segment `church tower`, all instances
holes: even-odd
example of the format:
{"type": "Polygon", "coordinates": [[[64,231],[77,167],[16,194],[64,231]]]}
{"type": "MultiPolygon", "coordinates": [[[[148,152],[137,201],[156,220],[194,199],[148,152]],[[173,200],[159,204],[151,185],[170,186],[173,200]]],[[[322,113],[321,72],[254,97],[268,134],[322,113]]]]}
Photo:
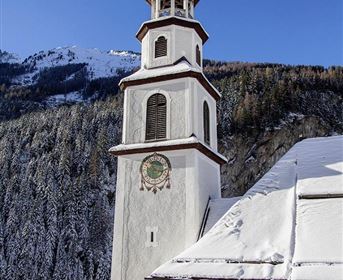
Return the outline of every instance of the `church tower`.
{"type": "Polygon", "coordinates": [[[217,152],[217,126],[216,105],[221,96],[203,74],[202,65],[203,44],[208,40],[208,35],[202,26],[195,18],[195,8],[200,0],[147,0],[151,8],[151,20],[143,23],[136,36],[142,45],[142,56],[141,69],[137,72],[121,81],[120,86],[125,92],[122,143],[109,151],[118,158],[118,164],[112,273],[112,280],[142,280],[158,267],[196,242],[200,235],[209,200],[221,197],[220,182],[220,167],[227,160],[217,152]]]}

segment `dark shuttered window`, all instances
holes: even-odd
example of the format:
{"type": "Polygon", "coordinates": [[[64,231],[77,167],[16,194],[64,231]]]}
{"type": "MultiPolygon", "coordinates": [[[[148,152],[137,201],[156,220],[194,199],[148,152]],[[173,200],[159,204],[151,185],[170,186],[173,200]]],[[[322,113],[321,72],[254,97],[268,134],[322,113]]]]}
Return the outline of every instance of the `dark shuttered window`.
{"type": "Polygon", "coordinates": [[[155,42],[155,58],[157,58],[167,56],[167,40],[164,36],[160,36],[155,42]]]}
{"type": "Polygon", "coordinates": [[[196,61],[199,66],[201,66],[201,53],[200,48],[197,44],[196,49],[196,61]]]}
{"type": "Polygon", "coordinates": [[[206,101],[205,100],[203,107],[203,113],[204,137],[204,142],[208,145],[210,146],[210,116],[209,107],[206,101]]]}
{"type": "Polygon", "coordinates": [[[147,106],[146,132],[146,141],[165,139],[167,132],[166,126],[167,120],[167,101],[165,96],[161,94],[154,94],[148,99],[147,106]]]}

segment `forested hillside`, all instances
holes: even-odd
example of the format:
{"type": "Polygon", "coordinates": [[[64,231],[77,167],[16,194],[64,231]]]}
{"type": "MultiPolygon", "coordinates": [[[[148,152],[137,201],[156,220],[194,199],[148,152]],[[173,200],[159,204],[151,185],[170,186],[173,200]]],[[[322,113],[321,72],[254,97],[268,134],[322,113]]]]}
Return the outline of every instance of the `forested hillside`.
{"type": "Polygon", "coordinates": [[[219,120],[218,127],[220,151],[228,157],[229,163],[222,168],[222,180],[224,196],[242,195],[273,166],[273,164],[297,142],[305,138],[330,135],[343,132],[343,67],[333,67],[326,69],[320,66],[290,66],[274,64],[260,64],[226,63],[206,61],[205,73],[222,93],[223,97],[219,105],[219,120]]]}
{"type": "Polygon", "coordinates": [[[1,123],[0,130],[0,246],[0,279],[109,279],[114,205],[115,195],[116,164],[107,151],[111,145],[118,143],[121,129],[121,99],[112,98],[105,102],[97,102],[89,106],[78,105],[28,114],[18,119],[1,123]]]}
{"type": "MultiPolygon", "coordinates": [[[[57,106],[50,106],[44,100],[50,89],[42,94],[42,89],[38,90],[39,99],[34,94],[39,84],[15,87],[9,82],[1,87],[0,112],[2,119],[0,130],[0,279],[31,279],[110,280],[111,253],[115,196],[116,160],[108,155],[108,149],[120,141],[122,113],[122,95],[114,83],[125,73],[117,73],[116,77],[107,77],[90,81],[86,79],[85,86],[79,90],[94,98],[75,104],[70,102],[57,106]],[[10,104],[19,110],[12,112],[5,106],[10,104]]],[[[205,61],[205,73],[223,94],[223,98],[218,105],[219,148],[231,161],[222,169],[223,195],[228,196],[241,195],[248,189],[296,142],[306,137],[323,136],[343,132],[343,69],[339,67],[331,68],[260,64],[224,63],[205,61]]]]}

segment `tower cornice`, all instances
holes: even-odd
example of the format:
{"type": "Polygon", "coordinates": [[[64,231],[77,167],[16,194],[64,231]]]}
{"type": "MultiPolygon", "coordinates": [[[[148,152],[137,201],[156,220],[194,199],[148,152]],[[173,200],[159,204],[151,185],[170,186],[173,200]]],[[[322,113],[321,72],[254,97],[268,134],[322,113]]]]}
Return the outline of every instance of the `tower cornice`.
{"type": "Polygon", "coordinates": [[[136,35],[137,39],[141,42],[147,33],[150,29],[154,29],[171,25],[175,25],[183,27],[190,28],[194,29],[202,40],[202,41],[204,45],[209,38],[209,36],[201,24],[197,21],[184,18],[176,17],[163,17],[165,18],[161,18],[148,21],[142,24],[142,25],[136,35]]]}
{"type": "Polygon", "coordinates": [[[172,73],[168,74],[149,77],[129,80],[124,79],[120,82],[119,87],[120,85],[121,90],[125,90],[128,87],[132,86],[136,86],[153,83],[172,80],[176,79],[187,78],[194,78],[198,80],[199,82],[217,102],[221,99],[221,94],[215,88],[208,80],[203,73],[192,70],[188,70],[190,71],[176,73],[172,73]]]}
{"type": "Polygon", "coordinates": [[[193,149],[197,150],[215,162],[220,165],[227,163],[227,159],[222,155],[205,145],[201,142],[194,136],[186,139],[181,139],[165,141],[156,142],[140,144],[127,144],[129,145],[122,144],[118,146],[112,148],[108,151],[115,156],[120,156],[158,152],[172,151],[193,149]]]}

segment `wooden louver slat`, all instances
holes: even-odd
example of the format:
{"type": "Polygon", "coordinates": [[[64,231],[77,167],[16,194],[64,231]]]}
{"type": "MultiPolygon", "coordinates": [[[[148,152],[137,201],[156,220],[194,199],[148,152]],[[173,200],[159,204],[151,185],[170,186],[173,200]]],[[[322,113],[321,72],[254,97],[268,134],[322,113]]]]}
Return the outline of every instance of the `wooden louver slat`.
{"type": "Polygon", "coordinates": [[[155,58],[157,58],[167,56],[167,39],[163,36],[162,36],[158,38],[155,43],[155,58]]]}
{"type": "Polygon", "coordinates": [[[161,94],[155,94],[149,98],[147,105],[147,109],[146,130],[146,140],[149,141],[154,140],[165,139],[167,132],[166,128],[167,116],[167,104],[165,96],[161,94]]]}

